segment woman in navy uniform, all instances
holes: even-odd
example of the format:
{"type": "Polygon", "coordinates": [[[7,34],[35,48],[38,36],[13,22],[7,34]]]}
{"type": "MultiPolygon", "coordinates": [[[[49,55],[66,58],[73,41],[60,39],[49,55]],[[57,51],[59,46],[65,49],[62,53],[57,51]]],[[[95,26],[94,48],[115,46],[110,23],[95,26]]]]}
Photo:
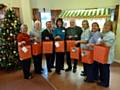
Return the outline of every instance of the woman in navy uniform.
{"type": "Polygon", "coordinates": [[[107,47],[109,47],[108,59],[106,64],[103,64],[99,63],[99,67],[100,81],[98,84],[99,86],[108,87],[109,87],[110,77],[110,66],[113,62],[114,58],[114,54],[115,42],[115,34],[113,32],[113,23],[110,21],[106,21],[104,25],[103,31],[102,34],[102,38],[103,36],[101,43],[103,45],[107,47]]]}
{"type": "MultiPolygon", "coordinates": [[[[52,22],[51,21],[47,21],[46,23],[46,27],[47,27],[44,31],[43,29],[42,36],[42,41],[54,41],[53,32],[51,28],[52,28],[52,22]]],[[[51,54],[45,54],[46,59],[47,63],[47,66],[48,72],[52,72],[51,67],[52,69],[52,65],[53,53],[51,54]]]]}
{"type": "MultiPolygon", "coordinates": [[[[91,32],[89,28],[89,25],[88,20],[83,20],[82,23],[82,31],[83,31],[80,38],[82,39],[78,41],[76,41],[76,44],[80,43],[80,47],[81,49],[85,49],[87,47],[86,44],[87,44],[90,37],[91,32]]],[[[83,63],[83,71],[80,72],[83,72],[79,75],[83,76],[86,76],[86,70],[87,72],[86,67],[86,63],[83,63]]]]}
{"type": "MultiPolygon", "coordinates": [[[[57,26],[55,29],[53,33],[54,37],[55,42],[56,41],[65,40],[65,28],[63,26],[63,20],[60,18],[58,18],[56,22],[56,26],[57,26]]],[[[59,74],[60,74],[60,70],[64,70],[64,53],[62,52],[56,52],[56,73],[59,74]]]]}
{"type": "MultiPolygon", "coordinates": [[[[34,26],[34,30],[33,30],[30,32],[31,40],[33,44],[36,43],[40,43],[41,41],[41,25],[40,21],[36,20],[38,21],[35,21],[34,26]]],[[[42,68],[42,54],[38,54],[40,55],[33,55],[33,59],[35,71],[35,73],[40,74],[41,74],[43,69],[42,68]]]]}
{"type": "MultiPolygon", "coordinates": [[[[100,32],[99,24],[97,22],[93,22],[92,25],[92,29],[91,33],[90,38],[87,45],[88,46],[87,49],[92,50],[94,49],[94,45],[98,43],[99,39],[103,38],[102,37],[102,36],[100,32]]],[[[97,81],[99,77],[98,74],[98,63],[96,62],[91,63],[93,64],[86,64],[86,77],[85,82],[92,82],[97,81]]]]}

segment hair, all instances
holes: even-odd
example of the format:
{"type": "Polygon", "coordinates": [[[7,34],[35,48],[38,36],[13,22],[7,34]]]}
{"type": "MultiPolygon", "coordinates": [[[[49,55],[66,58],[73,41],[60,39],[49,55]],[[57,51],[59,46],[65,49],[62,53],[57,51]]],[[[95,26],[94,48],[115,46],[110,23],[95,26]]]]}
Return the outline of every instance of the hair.
{"type": "Polygon", "coordinates": [[[83,24],[85,22],[87,25],[89,29],[89,24],[88,20],[83,20],[82,22],[83,24]]]}
{"type": "Polygon", "coordinates": [[[47,21],[46,24],[47,26],[47,23],[52,23],[52,21],[47,21]]]}
{"type": "Polygon", "coordinates": [[[63,19],[62,18],[58,18],[56,21],[56,26],[59,27],[58,24],[59,20],[62,24],[61,28],[63,25],[63,19]]]}
{"type": "Polygon", "coordinates": [[[98,23],[97,22],[93,22],[92,25],[94,24],[97,25],[98,29],[99,27],[98,31],[100,31],[100,28],[98,23]]]}
{"type": "Polygon", "coordinates": [[[36,20],[34,24],[35,26],[36,24],[40,24],[42,23],[38,20],[36,20]]]}
{"type": "Polygon", "coordinates": [[[26,24],[22,24],[20,27],[20,31],[21,33],[24,27],[25,29],[25,26],[28,30],[28,26],[26,24]]]}
{"type": "Polygon", "coordinates": [[[108,25],[109,23],[111,27],[111,31],[113,31],[113,22],[109,20],[105,22],[104,25],[108,23],[108,25]]]}

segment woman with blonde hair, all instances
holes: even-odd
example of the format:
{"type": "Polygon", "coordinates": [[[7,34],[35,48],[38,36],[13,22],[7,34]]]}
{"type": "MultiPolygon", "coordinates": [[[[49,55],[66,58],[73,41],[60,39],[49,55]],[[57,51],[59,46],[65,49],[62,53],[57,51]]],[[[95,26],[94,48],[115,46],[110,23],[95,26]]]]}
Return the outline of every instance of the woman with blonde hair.
{"type": "MultiPolygon", "coordinates": [[[[41,33],[42,29],[41,31],[41,25],[40,21],[36,20],[34,24],[34,31],[33,29],[30,33],[30,37],[31,37],[32,44],[36,44],[41,42],[41,33]]],[[[37,54],[39,55],[33,55],[34,69],[35,67],[35,73],[40,74],[41,74],[43,70],[42,67],[42,54],[37,54]]]]}
{"type": "MultiPolygon", "coordinates": [[[[18,46],[22,46],[21,47],[26,45],[30,45],[30,36],[27,34],[28,28],[26,24],[23,24],[22,23],[20,32],[17,37],[18,45],[18,46]]],[[[31,79],[32,77],[30,71],[30,66],[31,58],[29,58],[27,59],[20,62],[22,62],[22,66],[24,77],[24,79],[31,79]]]]}

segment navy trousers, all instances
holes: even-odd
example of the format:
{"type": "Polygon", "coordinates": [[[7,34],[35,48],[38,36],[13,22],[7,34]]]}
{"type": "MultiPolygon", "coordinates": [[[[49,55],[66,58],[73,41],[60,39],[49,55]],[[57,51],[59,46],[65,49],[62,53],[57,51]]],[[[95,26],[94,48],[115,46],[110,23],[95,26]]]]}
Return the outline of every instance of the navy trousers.
{"type": "Polygon", "coordinates": [[[26,79],[30,76],[31,72],[30,74],[30,70],[31,58],[29,59],[23,60],[22,63],[22,67],[25,80],[26,79]]]}
{"type": "Polygon", "coordinates": [[[42,54],[40,54],[36,56],[33,56],[33,60],[34,64],[35,73],[41,73],[42,67],[42,54]]]}
{"type": "Polygon", "coordinates": [[[98,62],[95,62],[94,60],[93,67],[93,73],[94,81],[100,80],[99,79],[99,66],[98,62]]]}
{"type": "Polygon", "coordinates": [[[64,53],[56,53],[56,71],[59,72],[60,72],[60,70],[64,69],[64,53]]]}
{"type": "MultiPolygon", "coordinates": [[[[69,69],[72,69],[72,61],[70,57],[70,52],[66,52],[66,56],[67,64],[69,69]]],[[[78,60],[75,59],[73,62],[74,66],[73,64],[73,69],[77,69],[78,60]]]]}
{"type": "Polygon", "coordinates": [[[53,58],[52,54],[45,54],[46,59],[47,69],[50,70],[52,66],[52,56],[53,58]]]}
{"type": "Polygon", "coordinates": [[[109,86],[110,74],[110,64],[99,64],[100,77],[100,81],[102,85],[107,86],[109,86]]]}
{"type": "Polygon", "coordinates": [[[70,54],[69,52],[66,52],[66,61],[69,69],[72,69],[72,65],[71,61],[70,54]]]}
{"type": "Polygon", "coordinates": [[[94,76],[93,71],[93,64],[86,64],[86,68],[85,66],[86,70],[85,69],[86,76],[86,80],[89,81],[94,81],[94,77],[93,74],[94,76]]]}

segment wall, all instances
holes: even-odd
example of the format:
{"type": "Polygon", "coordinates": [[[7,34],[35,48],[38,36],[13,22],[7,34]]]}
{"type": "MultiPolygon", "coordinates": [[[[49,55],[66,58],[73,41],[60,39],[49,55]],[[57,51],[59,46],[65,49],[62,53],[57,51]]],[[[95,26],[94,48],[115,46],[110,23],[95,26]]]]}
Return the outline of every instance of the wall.
{"type": "MultiPolygon", "coordinates": [[[[117,31],[116,31],[116,47],[115,47],[115,58],[117,62],[120,62],[120,6],[119,6],[119,17],[118,17],[117,31]]],[[[120,4],[119,4],[120,5],[120,4]]]]}
{"type": "Polygon", "coordinates": [[[20,0],[0,0],[0,3],[3,3],[9,7],[20,7],[20,3],[21,5],[20,0]]]}
{"type": "Polygon", "coordinates": [[[41,8],[45,8],[43,7],[50,9],[48,8],[53,9],[57,9],[55,8],[60,9],[73,9],[86,8],[90,8],[105,7],[114,7],[115,5],[118,1],[119,0],[43,0],[45,1],[41,0],[31,0],[32,7],[41,8]]]}
{"type": "Polygon", "coordinates": [[[23,24],[23,22],[28,25],[28,29],[30,32],[32,25],[32,17],[31,8],[31,4],[30,0],[0,0],[0,3],[4,3],[8,8],[15,7],[21,8],[20,9],[20,14],[21,18],[20,16],[22,22],[23,24]]]}

